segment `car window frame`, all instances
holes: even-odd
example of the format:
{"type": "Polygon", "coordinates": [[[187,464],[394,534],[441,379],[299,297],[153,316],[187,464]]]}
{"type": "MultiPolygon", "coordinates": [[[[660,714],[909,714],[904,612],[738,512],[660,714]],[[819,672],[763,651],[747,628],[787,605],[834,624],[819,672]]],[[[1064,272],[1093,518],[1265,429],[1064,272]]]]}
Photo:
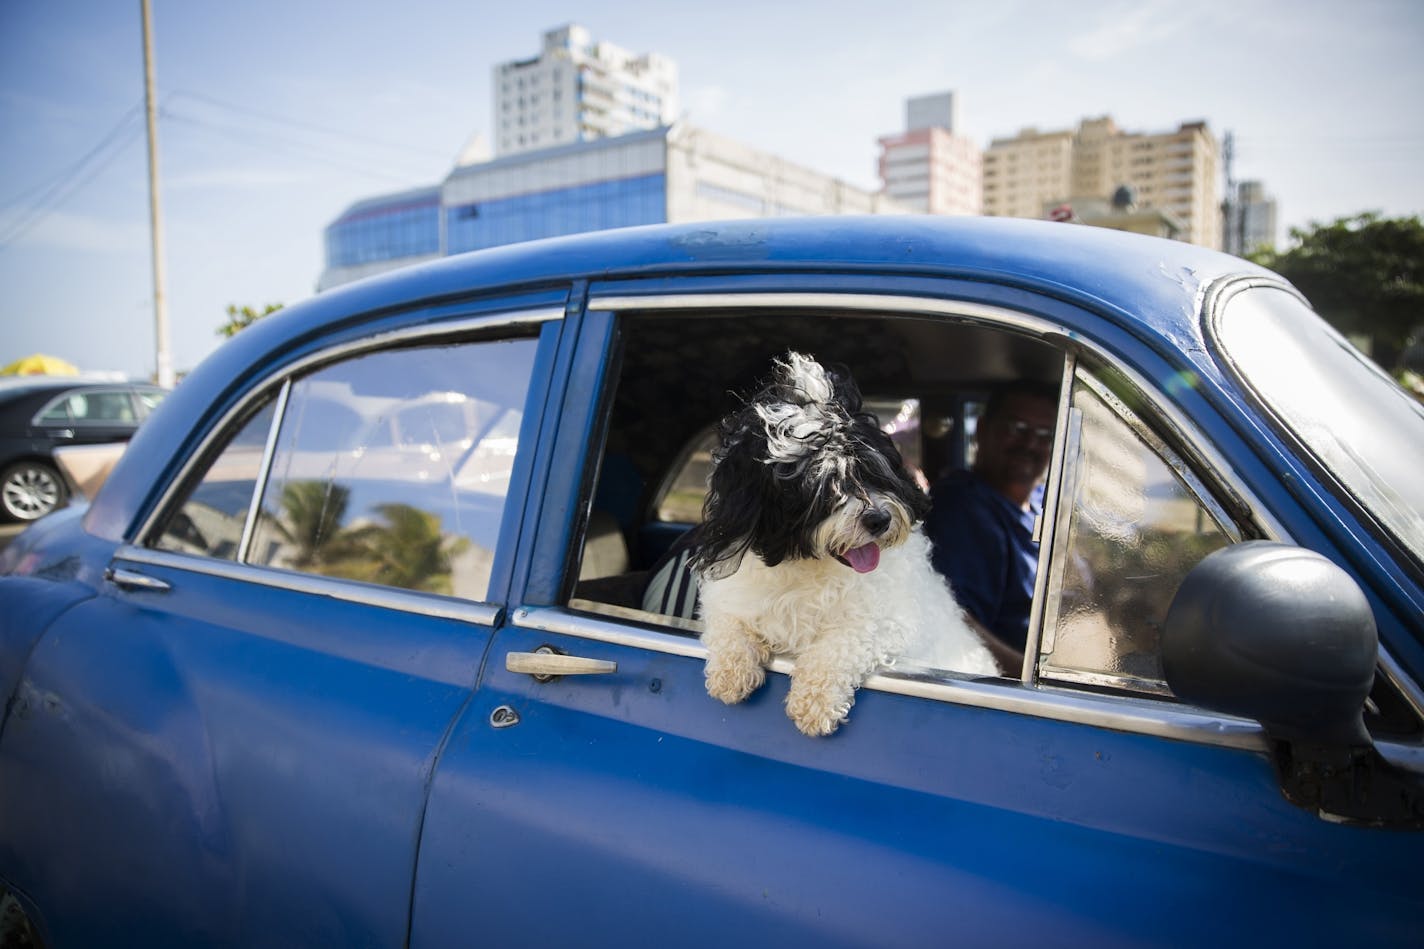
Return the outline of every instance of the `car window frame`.
{"type": "MultiPolygon", "coordinates": [[[[1082,435],[1082,412],[1072,405],[1076,385],[1090,391],[1135,438],[1173,473],[1191,497],[1233,545],[1257,537],[1248,527],[1238,523],[1185,458],[1113,389],[1109,379],[1120,370],[1114,365],[1091,366],[1070,353],[1066,361],[1060,388],[1058,413],[1059,425],[1048,479],[1054,489],[1047,493],[1042,518],[1040,554],[1029,634],[1029,643],[1021,680],[1025,683],[1076,685],[1139,694],[1157,694],[1171,699],[1165,682],[1139,679],[1129,675],[1075,670],[1046,664],[1045,654],[1051,654],[1060,612],[1065,573],[1071,560],[1069,522],[1073,512],[1073,495],[1077,482],[1069,468],[1068,458],[1078,458],[1082,435]]],[[[1111,380],[1122,387],[1126,380],[1111,380]]]]}
{"type": "MultiPolygon", "coordinates": [[[[540,352],[558,347],[557,335],[547,340],[543,331],[547,324],[562,327],[566,314],[562,307],[546,305],[472,314],[468,312],[442,320],[398,328],[332,344],[277,366],[247,387],[246,393],[217,418],[180,466],[115,555],[115,561],[164,566],[391,609],[493,626],[503,614],[503,591],[490,587],[482,600],[381,585],[184,552],[153,547],[169,519],[243,426],[275,399],[282,400],[267,429],[258,477],[244,522],[238,555],[248,548],[283,418],[283,409],[293,380],[332,364],[374,352],[427,345],[454,345],[523,337],[534,341],[540,352]]],[[[537,432],[537,419],[528,419],[529,410],[542,405],[549,379],[539,377],[540,359],[537,354],[525,403],[525,428],[537,432]]],[[[517,519],[523,488],[507,496],[501,520],[506,525],[517,519]]],[[[513,550],[495,550],[496,561],[513,556],[513,550]]],[[[532,454],[539,447],[531,442],[525,455],[532,454]]]]}
{"type": "MultiPolygon", "coordinates": [[[[1233,466],[1200,428],[1112,346],[1044,315],[1065,307],[1081,313],[1076,305],[1057,302],[1040,310],[947,297],[877,292],[724,291],[627,294],[616,284],[609,288],[591,287],[586,312],[612,319],[661,311],[832,311],[851,315],[868,311],[892,318],[937,319],[1033,336],[1080,360],[1113,367],[1148,408],[1159,434],[1200,472],[1210,491],[1238,517],[1249,520],[1251,535],[1290,542],[1289,534],[1241,480],[1231,483],[1233,466]]],[[[1264,734],[1258,723],[1154,696],[1126,692],[1102,693],[1034,679],[1026,656],[1025,677],[982,680],[895,670],[880,671],[867,678],[863,688],[1150,735],[1258,751],[1265,750],[1264,734]]],[[[633,611],[588,612],[569,605],[567,599],[523,604],[509,619],[515,626],[677,655],[705,658],[707,652],[694,635],[676,631],[679,625],[633,611]]],[[[568,416],[559,424],[587,425],[594,434],[604,429],[606,408],[579,407],[577,419],[568,416]]],[[[576,566],[584,535],[578,524],[565,549],[541,554],[576,566]]],[[[615,358],[618,333],[612,332],[607,340],[588,343],[607,347],[605,361],[615,358]]],[[[590,471],[601,463],[603,444],[588,445],[590,471]]],[[[784,675],[793,668],[789,661],[776,657],[768,669],[784,675]]],[[[1055,445],[1062,444],[1067,416],[1060,414],[1055,445]]],[[[1036,592],[1034,616],[1040,615],[1043,600],[1036,592]]],[[[585,508],[593,501],[588,492],[577,502],[585,508]]]]}

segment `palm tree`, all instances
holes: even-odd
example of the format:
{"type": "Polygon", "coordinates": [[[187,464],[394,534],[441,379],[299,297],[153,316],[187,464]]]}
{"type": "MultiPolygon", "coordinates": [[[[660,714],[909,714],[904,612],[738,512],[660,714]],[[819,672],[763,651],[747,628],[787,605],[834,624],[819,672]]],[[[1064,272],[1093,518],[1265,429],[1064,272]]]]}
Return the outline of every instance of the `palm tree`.
{"type": "Polygon", "coordinates": [[[349,532],[350,540],[359,551],[348,564],[360,573],[343,573],[348,577],[408,589],[447,594],[452,591],[451,560],[470,544],[464,537],[444,537],[439,516],[407,504],[389,503],[377,506],[375,510],[387,523],[369,525],[349,532]]]}

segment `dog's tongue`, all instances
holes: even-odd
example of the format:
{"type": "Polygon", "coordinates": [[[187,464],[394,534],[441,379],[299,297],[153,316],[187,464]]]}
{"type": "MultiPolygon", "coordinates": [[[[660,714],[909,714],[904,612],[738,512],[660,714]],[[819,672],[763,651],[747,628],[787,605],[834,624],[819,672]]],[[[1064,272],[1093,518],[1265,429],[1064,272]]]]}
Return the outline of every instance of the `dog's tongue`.
{"type": "Polygon", "coordinates": [[[875,570],[878,565],[880,557],[880,548],[874,543],[869,543],[862,546],[846,551],[844,558],[847,562],[856,572],[864,574],[875,570]]]}

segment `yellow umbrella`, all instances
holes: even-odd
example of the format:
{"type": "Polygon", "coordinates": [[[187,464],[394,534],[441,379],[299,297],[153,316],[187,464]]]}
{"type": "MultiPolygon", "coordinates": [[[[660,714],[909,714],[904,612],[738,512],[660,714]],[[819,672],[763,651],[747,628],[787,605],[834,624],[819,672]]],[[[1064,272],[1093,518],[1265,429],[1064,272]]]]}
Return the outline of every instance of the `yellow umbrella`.
{"type": "Polygon", "coordinates": [[[19,359],[0,370],[0,375],[78,375],[78,368],[63,359],[43,354],[37,353],[19,359]]]}

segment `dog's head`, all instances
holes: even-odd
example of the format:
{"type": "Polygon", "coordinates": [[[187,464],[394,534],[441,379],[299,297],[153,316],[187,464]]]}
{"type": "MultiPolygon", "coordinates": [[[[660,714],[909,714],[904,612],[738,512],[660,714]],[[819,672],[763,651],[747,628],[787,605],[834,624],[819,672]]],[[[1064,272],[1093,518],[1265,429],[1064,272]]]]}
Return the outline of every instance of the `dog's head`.
{"type": "Polygon", "coordinates": [[[738,411],[722,421],[696,562],[701,573],[714,579],[733,574],[749,549],[770,566],[791,559],[834,557],[848,568],[864,574],[877,568],[881,550],[900,544],[928,510],[929,500],[908,474],[898,450],[872,414],[864,411],[858,387],[842,367],[826,368],[808,356],[792,352],[774,362],[773,380],[738,411]]]}

